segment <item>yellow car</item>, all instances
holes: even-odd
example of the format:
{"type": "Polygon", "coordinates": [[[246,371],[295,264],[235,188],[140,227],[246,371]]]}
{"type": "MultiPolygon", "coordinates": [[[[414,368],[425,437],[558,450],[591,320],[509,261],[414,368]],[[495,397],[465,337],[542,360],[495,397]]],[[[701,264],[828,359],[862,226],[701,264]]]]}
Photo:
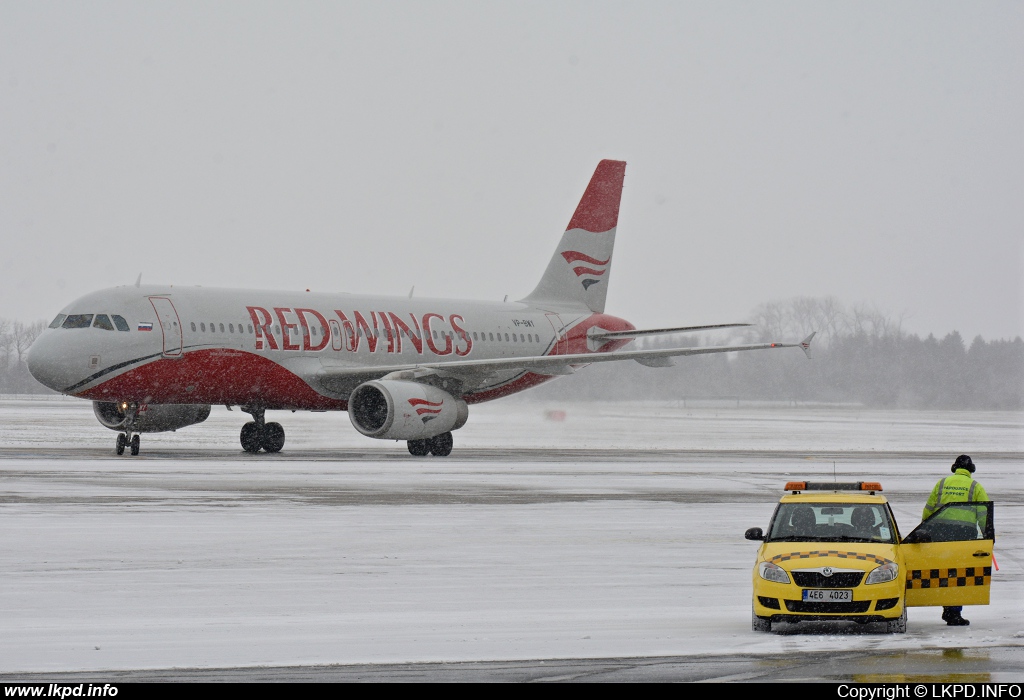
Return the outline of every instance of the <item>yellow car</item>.
{"type": "Polygon", "coordinates": [[[981,605],[989,604],[994,539],[993,502],[946,503],[903,539],[879,482],[843,483],[788,482],[765,534],[760,528],[749,528],[745,539],[762,541],[753,572],[752,630],[769,632],[773,622],[798,622],[808,620],[849,620],[861,623],[884,622],[889,633],[904,633],[907,625],[907,607],[981,605]]]}

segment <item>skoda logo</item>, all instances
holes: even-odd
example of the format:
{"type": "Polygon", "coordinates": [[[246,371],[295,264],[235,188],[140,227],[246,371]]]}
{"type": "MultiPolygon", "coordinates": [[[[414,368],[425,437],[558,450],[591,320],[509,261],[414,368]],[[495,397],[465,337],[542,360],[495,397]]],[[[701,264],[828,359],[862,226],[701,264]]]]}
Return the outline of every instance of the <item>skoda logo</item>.
{"type": "Polygon", "coordinates": [[[823,576],[827,577],[831,577],[834,572],[832,568],[827,566],[822,568],[821,572],[823,576]]]}

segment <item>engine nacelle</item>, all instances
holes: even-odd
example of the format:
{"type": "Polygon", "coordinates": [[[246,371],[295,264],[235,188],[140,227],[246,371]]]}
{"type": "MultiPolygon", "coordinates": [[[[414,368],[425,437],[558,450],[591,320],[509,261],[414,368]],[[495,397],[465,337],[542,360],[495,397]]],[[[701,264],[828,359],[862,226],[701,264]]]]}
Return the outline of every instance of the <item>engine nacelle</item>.
{"type": "Polygon", "coordinates": [[[353,426],[361,433],[367,436],[380,439],[413,440],[429,438],[462,427],[468,419],[468,408],[467,403],[433,386],[412,381],[383,379],[360,384],[352,393],[347,408],[353,426]]]}
{"type": "MultiPolygon", "coordinates": [[[[136,416],[133,427],[134,432],[157,432],[172,431],[205,421],[211,413],[211,405],[148,405],[142,406],[136,416]]],[[[110,429],[120,431],[125,429],[126,417],[124,403],[93,401],[94,413],[101,424],[110,429]]]]}

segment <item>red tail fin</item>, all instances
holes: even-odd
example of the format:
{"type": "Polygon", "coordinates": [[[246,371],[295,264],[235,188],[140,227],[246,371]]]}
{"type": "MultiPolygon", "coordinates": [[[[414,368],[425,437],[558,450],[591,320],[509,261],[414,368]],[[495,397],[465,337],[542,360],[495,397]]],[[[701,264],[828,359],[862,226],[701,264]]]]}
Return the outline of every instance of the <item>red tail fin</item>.
{"type": "Polygon", "coordinates": [[[626,163],[622,161],[602,160],[598,165],[543,276],[534,291],[522,301],[537,307],[554,310],[604,311],[626,163]]]}

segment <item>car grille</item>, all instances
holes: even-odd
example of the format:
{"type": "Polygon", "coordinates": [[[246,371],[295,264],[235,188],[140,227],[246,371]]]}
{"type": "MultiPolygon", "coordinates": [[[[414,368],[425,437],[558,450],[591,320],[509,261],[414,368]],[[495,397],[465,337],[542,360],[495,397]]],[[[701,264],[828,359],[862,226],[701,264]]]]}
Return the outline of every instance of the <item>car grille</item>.
{"type": "Polygon", "coordinates": [[[807,602],[795,600],[785,600],[786,607],[789,612],[808,613],[832,613],[841,614],[862,613],[867,611],[871,605],[871,601],[838,602],[807,602]]]}
{"type": "Polygon", "coordinates": [[[841,572],[833,574],[831,577],[826,577],[822,574],[818,572],[791,572],[794,578],[795,584],[802,587],[825,588],[851,588],[859,585],[864,576],[864,572],[841,572]]]}

